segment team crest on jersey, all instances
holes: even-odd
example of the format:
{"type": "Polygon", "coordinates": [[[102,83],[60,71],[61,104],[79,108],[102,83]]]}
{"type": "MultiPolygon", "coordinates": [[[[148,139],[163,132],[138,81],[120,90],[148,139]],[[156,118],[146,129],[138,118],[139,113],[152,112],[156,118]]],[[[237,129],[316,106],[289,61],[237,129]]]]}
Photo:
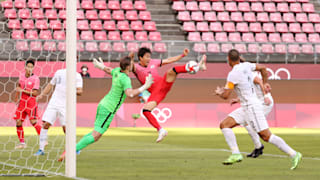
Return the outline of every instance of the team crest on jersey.
{"type": "Polygon", "coordinates": [[[150,69],[151,67],[151,69],[155,68],[155,65],[151,65],[150,69]]]}
{"type": "Polygon", "coordinates": [[[28,82],[28,85],[31,85],[32,83],[33,82],[28,82]]]}

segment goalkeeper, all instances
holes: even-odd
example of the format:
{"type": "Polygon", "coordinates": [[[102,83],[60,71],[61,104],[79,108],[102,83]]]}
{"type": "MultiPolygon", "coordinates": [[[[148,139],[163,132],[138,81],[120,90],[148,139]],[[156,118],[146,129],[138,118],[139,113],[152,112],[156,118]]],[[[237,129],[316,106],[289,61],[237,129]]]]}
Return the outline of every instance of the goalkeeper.
{"type": "MultiPolygon", "coordinates": [[[[131,97],[131,98],[139,94],[150,87],[153,83],[153,79],[151,75],[147,76],[145,80],[145,84],[140,87],[141,88],[133,89],[132,90],[131,81],[128,75],[131,70],[132,72],[133,63],[133,59],[127,56],[120,59],[120,67],[112,69],[111,67],[107,67],[103,64],[103,60],[101,58],[97,59],[93,59],[93,63],[95,67],[100,69],[112,76],[112,85],[111,89],[107,95],[101,100],[97,108],[96,117],[94,125],[94,130],[85,136],[76,144],[76,149],[78,155],[82,149],[95,142],[99,140],[102,135],[106,132],[115,114],[127,96],[131,97]]],[[[58,160],[60,161],[64,160],[65,155],[65,151],[58,160]]]]}

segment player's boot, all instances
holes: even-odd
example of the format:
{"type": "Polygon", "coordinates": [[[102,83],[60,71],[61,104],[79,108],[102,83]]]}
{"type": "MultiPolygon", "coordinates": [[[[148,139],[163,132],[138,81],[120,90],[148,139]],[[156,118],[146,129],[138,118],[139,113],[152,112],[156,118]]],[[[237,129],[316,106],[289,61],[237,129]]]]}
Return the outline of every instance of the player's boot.
{"type": "Polygon", "coordinates": [[[297,152],[295,156],[295,157],[292,158],[292,165],[291,170],[292,170],[296,169],[302,158],[302,154],[299,152],[297,152]]]}
{"type": "Polygon", "coordinates": [[[22,143],[18,144],[16,147],[15,145],[15,149],[23,149],[27,147],[28,146],[24,143],[22,143]]]}
{"type": "Polygon", "coordinates": [[[252,153],[248,154],[247,157],[257,158],[259,156],[263,154],[264,145],[262,143],[262,146],[260,148],[256,149],[253,150],[252,153]]]}
{"type": "Polygon", "coordinates": [[[244,157],[240,154],[233,154],[229,156],[229,158],[224,161],[223,162],[224,165],[231,165],[237,162],[241,162],[243,158],[244,157]]]}
{"type": "Polygon", "coordinates": [[[46,153],[42,150],[40,149],[33,155],[36,156],[44,155],[46,153]]]}
{"type": "Polygon", "coordinates": [[[206,62],[207,56],[205,55],[203,55],[199,63],[198,64],[201,71],[206,71],[207,67],[206,66],[206,62]]]}
{"type": "Polygon", "coordinates": [[[82,150],[77,150],[76,153],[76,155],[80,155],[81,151],[82,150]]]}
{"type": "Polygon", "coordinates": [[[161,142],[164,138],[165,137],[167,136],[168,132],[164,129],[163,128],[159,130],[159,134],[158,137],[156,141],[157,143],[161,142]]]}

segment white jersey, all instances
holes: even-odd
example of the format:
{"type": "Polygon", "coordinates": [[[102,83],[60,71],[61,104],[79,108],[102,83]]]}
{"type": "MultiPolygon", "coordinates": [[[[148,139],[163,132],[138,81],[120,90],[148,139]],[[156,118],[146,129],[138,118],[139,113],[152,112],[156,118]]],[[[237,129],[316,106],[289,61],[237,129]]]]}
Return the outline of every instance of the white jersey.
{"type": "Polygon", "coordinates": [[[260,103],[260,102],[257,97],[254,86],[255,86],[253,82],[253,73],[252,73],[256,68],[256,64],[247,62],[243,62],[245,63],[240,63],[235,65],[232,70],[232,71],[229,72],[227,79],[228,82],[232,82],[234,84],[234,88],[236,93],[240,100],[240,104],[243,106],[247,106],[256,104],[260,103]]]}
{"type": "MultiPolygon", "coordinates": [[[[264,105],[264,94],[259,84],[255,84],[254,82],[254,86],[258,99],[262,102],[263,102],[264,105]]],[[[254,77],[259,77],[261,80],[262,78],[260,74],[261,73],[255,72],[253,72],[253,77],[256,78],[254,77]]],[[[271,101],[273,104],[273,99],[271,95],[271,93],[267,93],[266,95],[271,101]]]]}
{"type": "MultiPolygon", "coordinates": [[[[50,84],[55,85],[55,89],[51,98],[48,106],[52,106],[65,108],[66,106],[66,77],[66,69],[59,69],[61,70],[57,70],[54,76],[50,82],[50,84]]],[[[76,75],[76,88],[82,88],[83,86],[83,81],[81,76],[78,72],[76,75]]]]}

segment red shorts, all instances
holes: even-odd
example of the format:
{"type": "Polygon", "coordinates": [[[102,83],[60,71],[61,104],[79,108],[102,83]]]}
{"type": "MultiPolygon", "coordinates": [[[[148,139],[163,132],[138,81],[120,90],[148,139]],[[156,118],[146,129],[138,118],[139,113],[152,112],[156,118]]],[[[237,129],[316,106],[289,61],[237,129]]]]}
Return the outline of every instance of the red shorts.
{"type": "Polygon", "coordinates": [[[170,82],[170,83],[166,81],[166,73],[163,79],[162,79],[150,93],[151,93],[150,97],[148,98],[148,102],[155,101],[156,101],[158,105],[166,96],[167,94],[170,90],[173,84],[173,82],[170,82]]]}
{"type": "Polygon", "coordinates": [[[37,103],[35,99],[23,100],[22,98],[19,103],[19,105],[15,113],[14,118],[16,120],[20,120],[24,121],[27,115],[28,115],[30,120],[34,119],[39,120],[38,113],[37,103]]]}

